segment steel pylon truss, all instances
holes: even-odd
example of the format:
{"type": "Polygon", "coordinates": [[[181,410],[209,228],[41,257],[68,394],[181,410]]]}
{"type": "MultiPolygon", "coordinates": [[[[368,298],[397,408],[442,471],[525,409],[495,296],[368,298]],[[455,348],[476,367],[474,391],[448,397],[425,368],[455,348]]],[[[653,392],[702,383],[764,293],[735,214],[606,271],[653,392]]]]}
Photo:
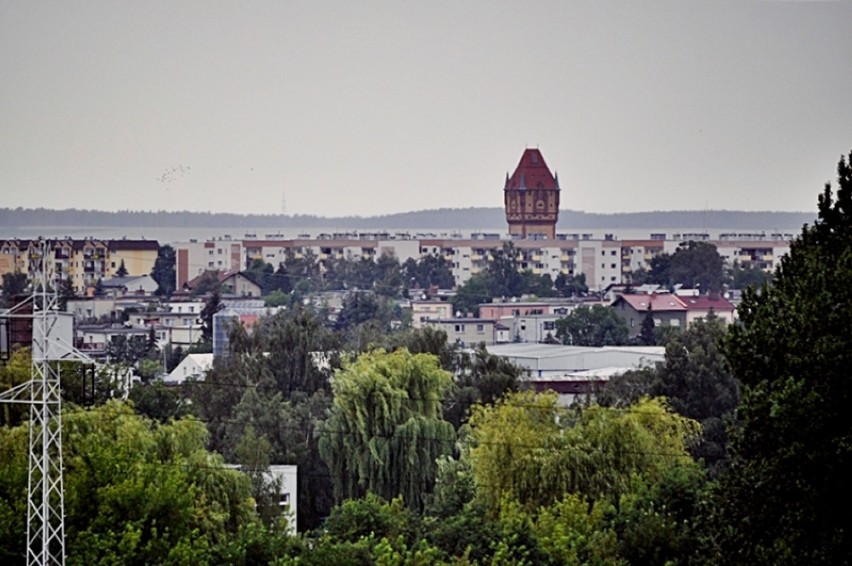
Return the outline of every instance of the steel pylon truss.
{"type": "Polygon", "coordinates": [[[42,240],[29,256],[30,271],[33,275],[32,296],[3,315],[12,318],[28,318],[32,320],[32,359],[30,380],[0,394],[0,402],[29,404],[29,447],[28,470],[27,537],[26,565],[65,565],[64,499],[61,410],[60,370],[57,361],[64,360],[92,361],[87,357],[76,351],[71,343],[56,332],[58,304],[56,282],[48,272],[50,266],[46,259],[51,248],[48,242],[42,240]]]}

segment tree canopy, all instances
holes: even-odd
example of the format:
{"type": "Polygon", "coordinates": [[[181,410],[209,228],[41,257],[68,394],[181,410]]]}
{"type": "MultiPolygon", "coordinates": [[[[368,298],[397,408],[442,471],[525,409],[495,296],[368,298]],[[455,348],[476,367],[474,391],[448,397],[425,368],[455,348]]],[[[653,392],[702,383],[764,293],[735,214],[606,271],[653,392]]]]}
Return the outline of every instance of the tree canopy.
{"type": "Polygon", "coordinates": [[[839,161],[837,193],[827,184],[818,201],[818,218],[812,226],[805,226],[776,271],[772,285],[759,290],[747,289],[739,309],[741,323],[732,329],[728,348],[733,373],[744,383],[744,398],[737,411],[738,426],[732,431],[732,460],[720,488],[719,524],[724,525],[719,552],[733,562],[788,564],[846,564],[852,554],[852,539],[849,535],[850,472],[852,468],[852,419],[848,418],[852,396],[850,330],[852,311],[852,173],[850,157],[839,161]]]}
{"type": "MultiPolygon", "coordinates": [[[[113,401],[99,407],[66,411],[63,429],[66,546],[67,562],[71,564],[144,564],[185,563],[214,564],[246,559],[245,531],[253,528],[264,530],[254,510],[248,478],[235,471],[225,468],[220,457],[205,451],[205,427],[196,420],[183,420],[158,425],[133,413],[129,406],[113,401]]],[[[27,425],[0,428],[0,522],[0,557],[14,563],[23,556],[26,542],[27,425]]]]}
{"type": "Polygon", "coordinates": [[[379,350],[362,354],[353,362],[345,364],[333,381],[334,400],[329,417],[321,429],[320,451],[331,472],[335,495],[338,501],[371,492],[389,499],[400,495],[410,507],[422,509],[435,478],[437,457],[452,452],[455,433],[453,425],[443,419],[441,401],[452,380],[450,374],[440,368],[437,357],[427,354],[413,354],[401,349],[391,353],[379,350]]]}
{"type": "Polygon", "coordinates": [[[628,344],[629,330],[624,320],[612,309],[598,304],[591,307],[579,307],[564,317],[556,320],[557,336],[564,344],[580,346],[592,346],[596,347],[628,344]]]}

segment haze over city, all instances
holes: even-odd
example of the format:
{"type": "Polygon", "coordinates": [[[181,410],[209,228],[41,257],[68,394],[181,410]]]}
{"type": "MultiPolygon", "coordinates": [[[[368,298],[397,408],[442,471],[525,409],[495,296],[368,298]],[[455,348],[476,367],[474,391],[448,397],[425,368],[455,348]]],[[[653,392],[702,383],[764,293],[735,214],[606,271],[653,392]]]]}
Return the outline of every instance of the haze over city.
{"type": "Polygon", "coordinates": [[[597,212],[712,209],[813,211],[821,185],[832,179],[838,156],[852,148],[852,68],[851,3],[842,2],[486,2],[157,2],[26,2],[13,0],[0,5],[0,207],[175,210],[365,216],[444,207],[501,207],[503,182],[527,147],[538,147],[562,186],[561,208],[597,212]]]}

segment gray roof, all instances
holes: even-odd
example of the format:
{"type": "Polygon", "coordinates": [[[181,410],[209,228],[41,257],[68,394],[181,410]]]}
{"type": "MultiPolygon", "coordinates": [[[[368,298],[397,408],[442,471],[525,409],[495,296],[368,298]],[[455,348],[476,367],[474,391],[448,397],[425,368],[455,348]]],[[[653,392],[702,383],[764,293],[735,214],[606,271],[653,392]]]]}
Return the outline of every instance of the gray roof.
{"type": "Polygon", "coordinates": [[[139,275],[137,276],[113,277],[102,281],[102,285],[105,287],[126,287],[130,285],[134,282],[138,280],[150,276],[146,275],[139,275]]]}

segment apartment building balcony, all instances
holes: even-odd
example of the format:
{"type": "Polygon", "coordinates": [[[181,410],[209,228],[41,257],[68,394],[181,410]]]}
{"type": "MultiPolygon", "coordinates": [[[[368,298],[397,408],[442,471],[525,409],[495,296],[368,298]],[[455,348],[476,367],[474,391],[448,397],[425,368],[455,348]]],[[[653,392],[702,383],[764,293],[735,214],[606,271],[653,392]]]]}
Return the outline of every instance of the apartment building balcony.
{"type": "Polygon", "coordinates": [[[766,254],[768,255],[763,255],[762,258],[763,261],[771,262],[774,260],[774,256],[771,254],[766,254]]]}
{"type": "Polygon", "coordinates": [[[480,254],[475,253],[471,254],[471,260],[474,261],[481,261],[483,258],[484,257],[480,254]]]}

